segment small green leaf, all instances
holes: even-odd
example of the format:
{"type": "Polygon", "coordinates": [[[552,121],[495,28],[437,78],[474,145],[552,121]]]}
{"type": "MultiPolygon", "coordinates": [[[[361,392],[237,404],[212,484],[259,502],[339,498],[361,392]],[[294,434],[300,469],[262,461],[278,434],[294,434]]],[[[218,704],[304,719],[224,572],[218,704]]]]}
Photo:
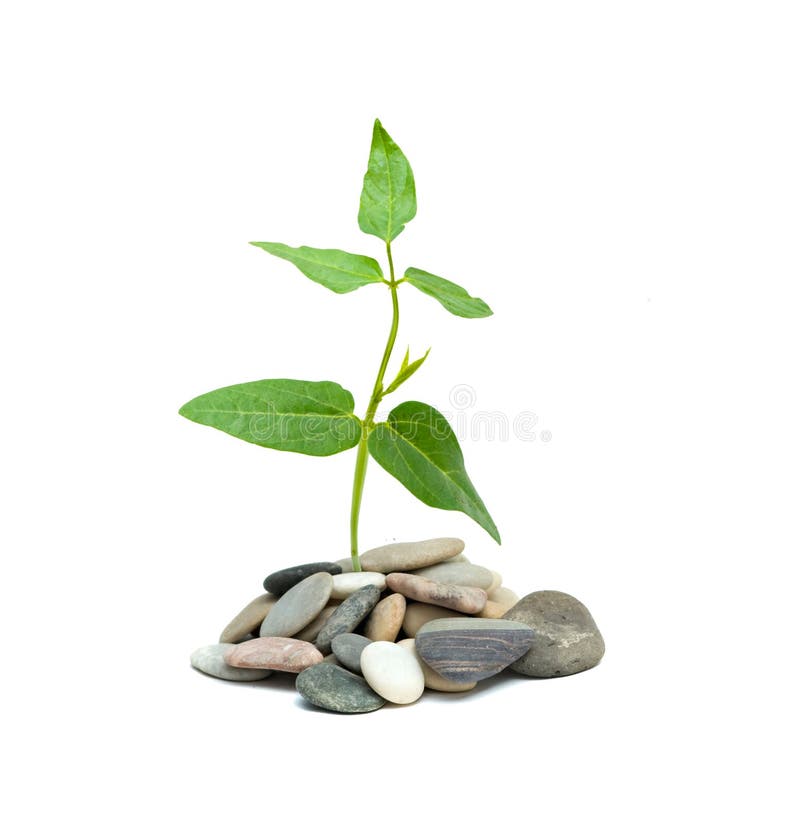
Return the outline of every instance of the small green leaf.
{"type": "Polygon", "coordinates": [[[404,357],[403,362],[397,376],[382,394],[386,395],[394,391],[411,377],[420,367],[426,359],[430,351],[430,347],[422,357],[409,364],[408,360],[409,356],[409,352],[408,348],[404,357]]]}
{"type": "Polygon", "coordinates": [[[358,217],[359,226],[363,232],[376,236],[388,243],[401,233],[406,223],[412,220],[416,213],[416,197],[413,173],[408,160],[376,118],[374,127],[367,171],[364,178],[358,217]]]}
{"type": "Polygon", "coordinates": [[[399,405],[390,413],[386,422],[377,424],[369,434],[368,449],[373,458],[418,498],[428,505],[441,509],[462,511],[478,523],[500,544],[499,532],[485,506],[466,473],[462,452],[454,432],[442,414],[429,405],[414,400],[399,405]]]}
{"type": "Polygon", "coordinates": [[[358,443],[361,435],[361,420],[353,414],[354,402],[352,394],[337,383],[326,381],[316,382],[285,379],[267,379],[221,388],[194,398],[179,410],[180,414],[193,421],[216,428],[243,440],[265,447],[317,456],[327,456],[350,449],[358,443]]]}
{"type": "Polygon", "coordinates": [[[294,248],[281,243],[263,242],[253,242],[251,244],[292,263],[310,279],[337,293],[347,293],[373,282],[382,282],[384,278],[379,264],[375,259],[365,256],[357,255],[334,249],[320,249],[304,246],[294,248]]]}
{"type": "Polygon", "coordinates": [[[436,299],[446,309],[453,314],[465,318],[478,318],[487,317],[493,314],[492,310],[483,300],[470,296],[468,292],[460,286],[448,280],[419,269],[412,267],[406,270],[404,278],[422,292],[436,299]]]}

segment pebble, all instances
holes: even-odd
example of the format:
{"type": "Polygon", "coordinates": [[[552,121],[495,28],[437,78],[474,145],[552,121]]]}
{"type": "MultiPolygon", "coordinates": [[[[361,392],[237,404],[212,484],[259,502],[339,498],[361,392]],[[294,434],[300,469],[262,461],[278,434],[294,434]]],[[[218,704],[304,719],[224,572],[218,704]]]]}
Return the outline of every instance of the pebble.
{"type": "Polygon", "coordinates": [[[350,573],[355,571],[353,565],[352,557],[348,556],[347,558],[341,559],[335,562],[339,566],[341,567],[341,573],[350,573]]]}
{"type": "Polygon", "coordinates": [[[232,667],[267,669],[293,673],[297,673],[322,661],[323,656],[312,644],[298,639],[275,637],[260,637],[236,645],[225,654],[225,662],[232,667]]]}
{"type": "Polygon", "coordinates": [[[425,684],[423,671],[414,654],[408,650],[394,643],[383,641],[377,641],[366,646],[361,655],[361,667],[364,677],[371,688],[386,700],[396,704],[409,704],[419,699],[424,690],[425,684]]]}
{"type": "Polygon", "coordinates": [[[299,582],[284,594],[271,609],[261,625],[260,632],[261,637],[290,637],[301,631],[318,616],[329,600],[333,584],[333,577],[327,572],[322,571],[313,574],[299,582]]]}
{"type": "Polygon", "coordinates": [[[395,593],[378,602],[367,619],[364,631],[365,636],[372,641],[395,641],[402,626],[406,610],[406,600],[403,595],[395,593]]]}
{"type": "Polygon", "coordinates": [[[488,600],[484,608],[476,617],[483,618],[496,619],[504,617],[504,616],[507,611],[506,607],[490,600],[488,600]]]}
{"type": "Polygon", "coordinates": [[[241,610],[229,623],[222,632],[219,639],[220,643],[236,643],[247,637],[252,633],[257,633],[258,629],[277,599],[272,593],[262,593],[241,610]]]}
{"type": "Polygon", "coordinates": [[[437,606],[412,602],[407,604],[407,606],[402,628],[405,634],[411,638],[415,637],[420,628],[429,621],[437,619],[448,618],[458,618],[463,617],[463,614],[437,606]]]}
{"type": "Polygon", "coordinates": [[[413,652],[422,669],[426,688],[442,692],[463,692],[471,690],[476,686],[477,682],[459,682],[453,681],[442,676],[425,663],[416,650],[416,642],[414,638],[407,638],[398,642],[398,645],[413,652]]]}
{"type": "Polygon", "coordinates": [[[588,609],[574,597],[558,591],[538,591],[525,596],[506,613],[505,619],[523,622],[535,631],[535,639],[529,652],[511,666],[512,670],[525,675],[544,678],[571,675],[596,666],[602,658],[605,650],[604,641],[588,609]]]}
{"type": "Polygon", "coordinates": [[[367,585],[358,590],[341,603],[334,611],[328,621],[319,633],[316,640],[315,645],[323,654],[331,653],[331,641],[339,634],[352,632],[377,603],[380,597],[380,589],[374,585],[367,585]]]}
{"type": "Polygon", "coordinates": [[[475,587],[487,590],[493,585],[493,574],[488,568],[468,563],[445,563],[435,565],[414,570],[414,574],[439,583],[475,587]]]}
{"type": "Polygon", "coordinates": [[[361,673],[360,658],[363,650],[371,641],[364,636],[352,633],[343,633],[333,638],[332,643],[332,649],[334,654],[341,664],[348,669],[360,675],[361,673]]]}
{"type": "Polygon", "coordinates": [[[485,606],[488,597],[484,590],[477,588],[442,584],[428,580],[417,575],[402,573],[391,573],[386,579],[389,588],[414,600],[448,608],[462,613],[473,614],[480,612],[485,606]]]}
{"type": "Polygon", "coordinates": [[[341,574],[342,570],[338,564],[327,562],[314,562],[295,566],[280,570],[267,576],[263,582],[264,589],[278,596],[282,595],[301,581],[316,573],[325,572],[331,575],[341,574]]]}
{"type": "Polygon", "coordinates": [[[336,603],[327,605],[311,623],[298,633],[293,636],[297,639],[313,643],[322,628],[333,613],[340,602],[337,601],[336,603]]]}
{"type": "Polygon", "coordinates": [[[466,682],[479,681],[494,675],[507,667],[529,651],[534,640],[534,631],[524,623],[501,619],[459,618],[432,621],[425,625],[416,636],[416,649],[422,659],[441,675],[452,680],[466,682]]]}
{"type": "Polygon", "coordinates": [[[374,585],[381,591],[386,588],[386,580],[384,574],[373,572],[352,572],[339,574],[333,576],[333,588],[331,597],[335,599],[345,599],[361,588],[368,585],[374,585]]]}
{"type": "Polygon", "coordinates": [[[491,597],[492,592],[499,588],[502,584],[503,579],[501,574],[494,570],[490,570],[493,579],[491,584],[487,590],[487,594],[491,597]]]}
{"type": "Polygon", "coordinates": [[[460,563],[469,562],[467,557],[463,552],[451,557],[441,562],[443,563],[460,563]]]}
{"type": "Polygon", "coordinates": [[[499,604],[509,610],[513,606],[520,600],[518,595],[511,590],[501,586],[489,593],[489,601],[499,604]]]}
{"type": "Polygon", "coordinates": [[[360,556],[361,565],[364,570],[384,573],[417,569],[439,563],[462,552],[465,543],[459,538],[437,538],[418,542],[396,543],[369,550],[360,556]]]}
{"type": "Polygon", "coordinates": [[[345,669],[331,663],[324,662],[300,672],[296,680],[296,687],[299,693],[313,705],[331,711],[343,713],[360,713],[371,712],[381,708],[385,703],[384,699],[373,691],[364,679],[345,669]]]}
{"type": "Polygon", "coordinates": [[[225,661],[225,654],[236,648],[236,644],[230,643],[219,643],[201,647],[193,652],[190,659],[191,665],[196,669],[208,675],[225,680],[236,681],[253,681],[265,679],[272,673],[268,670],[258,669],[238,669],[229,665],[225,661]]]}

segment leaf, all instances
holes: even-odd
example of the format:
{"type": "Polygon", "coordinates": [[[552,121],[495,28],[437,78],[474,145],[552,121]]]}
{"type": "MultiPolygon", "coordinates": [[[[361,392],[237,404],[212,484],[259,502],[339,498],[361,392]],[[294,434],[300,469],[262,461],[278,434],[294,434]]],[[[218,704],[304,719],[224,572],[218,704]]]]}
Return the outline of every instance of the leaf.
{"type": "Polygon", "coordinates": [[[409,364],[409,350],[407,350],[397,376],[382,394],[386,395],[394,391],[411,377],[420,367],[426,359],[430,351],[430,347],[423,356],[409,364]]]}
{"type": "Polygon", "coordinates": [[[406,223],[413,219],[416,213],[416,201],[415,184],[412,170],[404,154],[376,119],[374,127],[367,171],[364,178],[358,217],[359,226],[363,232],[376,236],[388,243],[401,233],[406,223]]]}
{"type": "Polygon", "coordinates": [[[446,309],[453,314],[465,318],[479,318],[491,316],[493,312],[483,300],[470,296],[468,292],[460,286],[448,280],[419,269],[412,267],[406,270],[404,278],[422,292],[436,299],[446,309]]]}
{"type": "Polygon", "coordinates": [[[414,400],[398,405],[389,415],[387,421],[376,425],[369,435],[368,442],[369,452],[378,463],[398,480],[414,495],[428,505],[441,509],[462,511],[478,523],[500,544],[500,537],[496,526],[466,473],[462,452],[454,432],[442,414],[429,405],[414,400]]]}
{"type": "Polygon", "coordinates": [[[310,279],[337,293],[347,293],[373,282],[381,282],[385,279],[379,264],[375,259],[334,249],[320,249],[304,246],[294,248],[281,243],[263,242],[252,242],[251,244],[292,263],[310,279]]]}
{"type": "Polygon", "coordinates": [[[353,414],[354,402],[352,394],[337,383],[326,381],[316,382],[286,379],[267,379],[221,388],[194,398],[179,410],[180,414],[193,421],[216,428],[238,438],[264,447],[318,456],[327,456],[350,449],[358,443],[361,433],[361,420],[353,414]]]}

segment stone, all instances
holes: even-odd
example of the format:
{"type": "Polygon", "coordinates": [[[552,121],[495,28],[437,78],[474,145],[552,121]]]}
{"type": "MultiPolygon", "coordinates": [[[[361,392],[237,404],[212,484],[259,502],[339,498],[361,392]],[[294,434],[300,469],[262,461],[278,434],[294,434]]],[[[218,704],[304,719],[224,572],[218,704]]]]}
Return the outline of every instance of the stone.
{"type": "Polygon", "coordinates": [[[453,681],[442,676],[425,663],[416,650],[416,642],[414,638],[407,638],[398,642],[398,645],[413,652],[419,663],[422,669],[426,688],[442,692],[463,692],[471,690],[476,686],[477,682],[459,682],[453,681]]]}
{"type": "Polygon", "coordinates": [[[355,571],[353,565],[352,557],[348,557],[334,562],[341,567],[341,573],[350,573],[355,571]]]}
{"type": "Polygon", "coordinates": [[[313,643],[322,628],[333,613],[340,602],[336,601],[334,604],[329,603],[310,624],[294,636],[297,639],[313,643]]]}
{"type": "Polygon", "coordinates": [[[236,645],[225,654],[225,662],[232,667],[269,669],[293,673],[297,673],[322,661],[323,656],[312,644],[298,639],[275,637],[261,637],[236,645]]]}
{"type": "Polygon", "coordinates": [[[362,570],[386,573],[410,570],[437,564],[462,552],[465,543],[460,539],[454,538],[438,538],[418,542],[396,543],[369,550],[360,556],[362,570]]]}
{"type": "Polygon", "coordinates": [[[427,623],[416,635],[416,649],[422,659],[439,674],[453,681],[468,682],[479,681],[497,674],[525,654],[534,642],[534,631],[524,623],[501,619],[458,618],[436,620],[427,623]]]}
{"type": "Polygon", "coordinates": [[[406,601],[403,595],[395,593],[378,602],[369,615],[364,628],[364,633],[367,638],[373,641],[395,641],[402,626],[406,610],[406,601]]]}
{"type": "Polygon", "coordinates": [[[458,618],[463,617],[463,614],[441,607],[433,605],[412,602],[407,604],[406,612],[404,618],[402,628],[405,634],[411,638],[415,637],[420,628],[428,622],[436,619],[449,618],[458,618]]]}
{"type": "Polygon", "coordinates": [[[509,610],[513,606],[520,600],[518,595],[511,590],[501,586],[488,593],[489,597],[489,601],[499,604],[509,610]]]}
{"type": "Polygon", "coordinates": [[[291,637],[301,631],[317,617],[329,600],[333,584],[333,577],[327,572],[322,571],[313,574],[302,580],[280,597],[262,623],[259,634],[263,637],[291,637]]]}
{"type": "Polygon", "coordinates": [[[477,617],[482,618],[496,619],[504,617],[504,616],[507,611],[506,607],[490,600],[488,600],[483,610],[477,614],[477,617]]]}
{"type": "Polygon", "coordinates": [[[493,574],[488,568],[468,563],[444,563],[439,564],[414,570],[414,574],[439,583],[476,587],[487,590],[493,585],[493,574]]]}
{"type": "Polygon", "coordinates": [[[332,598],[344,600],[358,590],[367,585],[373,585],[382,591],[386,588],[386,580],[384,574],[372,572],[352,572],[348,573],[344,573],[333,576],[333,583],[332,598]]]}
{"type": "Polygon", "coordinates": [[[430,581],[420,576],[406,573],[392,573],[385,578],[391,591],[398,592],[413,600],[445,607],[462,613],[473,614],[480,612],[485,606],[487,599],[487,595],[485,591],[479,588],[458,586],[430,581]]]}
{"type": "Polygon", "coordinates": [[[468,563],[469,561],[466,555],[463,552],[450,558],[444,560],[442,563],[468,563]]]}
{"type": "Polygon", "coordinates": [[[263,583],[264,589],[280,597],[303,580],[316,573],[325,572],[331,575],[341,574],[342,570],[338,564],[327,562],[314,562],[295,566],[277,571],[267,576],[263,583]]]}
{"type": "Polygon", "coordinates": [[[341,665],[354,672],[361,675],[360,657],[363,650],[371,641],[364,636],[352,633],[344,633],[334,637],[332,641],[332,650],[341,665]]]}
{"type": "Polygon", "coordinates": [[[296,680],[296,688],[303,697],[312,704],[323,709],[343,713],[362,713],[371,712],[381,708],[385,703],[384,699],[373,691],[364,679],[353,673],[334,664],[324,662],[300,672],[296,680]]]}
{"type": "Polygon", "coordinates": [[[502,584],[503,579],[501,574],[494,570],[490,570],[493,580],[491,584],[487,590],[487,594],[491,597],[492,592],[499,588],[502,584]]]}
{"type": "Polygon", "coordinates": [[[577,599],[565,593],[556,591],[537,591],[524,597],[506,613],[505,619],[522,622],[532,628],[535,633],[535,639],[530,650],[511,666],[512,670],[527,676],[547,678],[575,674],[593,667],[599,663],[605,652],[604,641],[596,624],[587,608],[577,599]]]}
{"type": "Polygon", "coordinates": [[[361,655],[361,667],[364,677],[371,688],[386,700],[396,704],[408,704],[418,700],[424,690],[425,684],[423,671],[414,654],[407,649],[391,642],[377,641],[366,646],[361,655]]]}
{"type": "Polygon", "coordinates": [[[241,610],[229,623],[222,632],[219,639],[220,643],[236,643],[248,637],[251,633],[258,634],[258,629],[277,599],[275,595],[268,593],[262,593],[241,610]]]}
{"type": "Polygon", "coordinates": [[[331,641],[339,634],[352,632],[377,603],[380,597],[380,589],[374,585],[368,585],[358,590],[341,603],[332,614],[325,625],[319,633],[315,642],[316,647],[325,655],[331,652],[331,641]]]}
{"type": "Polygon", "coordinates": [[[194,651],[190,658],[191,666],[208,675],[221,679],[240,682],[262,680],[271,675],[270,670],[258,669],[238,669],[229,665],[225,661],[225,654],[236,648],[236,644],[230,643],[220,643],[204,646],[194,651]]]}

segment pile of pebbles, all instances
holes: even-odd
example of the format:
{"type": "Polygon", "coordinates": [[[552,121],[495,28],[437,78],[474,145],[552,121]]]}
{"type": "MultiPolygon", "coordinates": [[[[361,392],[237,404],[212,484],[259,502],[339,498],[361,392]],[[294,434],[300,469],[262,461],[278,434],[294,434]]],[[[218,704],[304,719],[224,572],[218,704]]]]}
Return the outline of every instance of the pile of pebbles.
{"type": "Polygon", "coordinates": [[[362,572],[353,572],[351,561],[309,563],[273,572],[263,581],[266,592],[253,600],[224,628],[218,643],[197,649],[191,656],[191,665],[210,676],[233,681],[254,681],[268,678],[274,670],[297,674],[296,689],[311,704],[334,712],[361,713],[380,709],[385,703],[410,704],[418,700],[426,689],[445,692],[465,692],[507,668],[528,677],[547,678],[574,674],[595,666],[604,654],[604,641],[590,613],[579,600],[558,591],[537,591],[520,598],[504,586],[499,573],[469,562],[463,554],[464,542],[456,538],[440,538],[417,542],[392,544],[367,551],[360,557],[362,572]]]}

